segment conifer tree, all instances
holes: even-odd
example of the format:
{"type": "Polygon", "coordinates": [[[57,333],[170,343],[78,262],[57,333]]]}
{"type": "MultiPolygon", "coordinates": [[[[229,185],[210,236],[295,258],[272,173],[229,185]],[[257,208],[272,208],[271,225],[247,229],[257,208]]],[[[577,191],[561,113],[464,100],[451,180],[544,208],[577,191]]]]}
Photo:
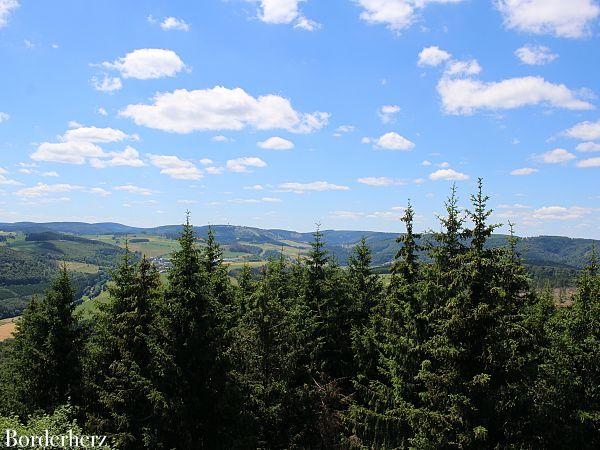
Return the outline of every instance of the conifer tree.
{"type": "MultiPolygon", "coordinates": [[[[431,337],[424,346],[426,355],[418,377],[424,388],[421,397],[423,401],[415,436],[411,441],[414,446],[427,448],[448,445],[464,448],[520,447],[527,439],[523,418],[531,412],[530,400],[527,395],[528,379],[535,359],[531,357],[529,331],[524,327],[525,293],[506,283],[501,251],[485,247],[486,241],[496,226],[487,224],[491,212],[486,205],[488,198],[482,194],[482,183],[479,179],[477,193],[471,198],[473,209],[467,212],[474,227],[463,234],[470,239],[468,249],[449,259],[447,268],[439,267],[445,272],[439,279],[446,280],[451,289],[440,290],[445,294],[430,315],[431,337]]],[[[450,255],[448,245],[456,249],[456,228],[447,228],[441,249],[433,251],[435,257],[450,255]]],[[[455,202],[450,200],[448,210],[453,211],[455,202]]]]}
{"type": "Polygon", "coordinates": [[[385,300],[381,302],[364,333],[361,340],[364,348],[359,348],[358,354],[365,353],[370,356],[371,366],[359,373],[355,380],[355,399],[350,408],[348,417],[353,433],[349,443],[356,446],[365,446],[369,448],[403,448],[407,446],[411,435],[411,419],[418,404],[418,391],[415,380],[421,361],[421,344],[425,337],[425,330],[422,325],[423,315],[419,296],[421,285],[421,269],[418,260],[417,252],[420,248],[415,241],[421,236],[413,233],[414,212],[410,201],[402,218],[407,231],[396,240],[401,246],[392,264],[392,277],[385,296],[385,300]]]}
{"type": "Polygon", "coordinates": [[[537,394],[539,421],[538,437],[546,447],[594,449],[600,446],[600,371],[600,278],[595,250],[593,248],[588,266],[584,270],[579,278],[572,306],[560,307],[550,329],[553,337],[548,357],[542,366],[537,394]]]}
{"type": "Polygon", "coordinates": [[[161,287],[158,270],[144,257],[138,265],[132,263],[132,257],[127,247],[122,262],[113,275],[109,302],[100,307],[94,335],[89,345],[89,357],[88,380],[93,390],[88,407],[88,424],[96,430],[109,434],[113,444],[119,448],[126,449],[163,448],[157,432],[159,422],[156,418],[164,407],[164,402],[159,391],[158,375],[155,370],[156,356],[156,315],[161,287]]]}
{"type": "MultiPolygon", "coordinates": [[[[165,423],[165,434],[172,436],[176,440],[173,444],[180,448],[221,448],[228,445],[224,430],[228,425],[224,411],[228,405],[225,393],[227,367],[222,314],[219,301],[214,297],[211,275],[220,269],[212,264],[220,258],[218,254],[201,253],[196,244],[196,236],[188,216],[179,238],[180,249],[172,254],[162,311],[164,321],[162,325],[164,352],[160,369],[164,373],[163,390],[169,402],[169,408],[165,423]]],[[[211,245],[210,252],[216,249],[211,245]]]]}
{"type": "Polygon", "coordinates": [[[10,346],[3,377],[10,390],[10,412],[25,416],[36,411],[51,412],[57,407],[70,401],[80,402],[81,372],[80,358],[82,347],[82,338],[77,319],[74,315],[74,294],[66,267],[64,265],[42,299],[33,298],[18,322],[14,340],[10,346]]]}

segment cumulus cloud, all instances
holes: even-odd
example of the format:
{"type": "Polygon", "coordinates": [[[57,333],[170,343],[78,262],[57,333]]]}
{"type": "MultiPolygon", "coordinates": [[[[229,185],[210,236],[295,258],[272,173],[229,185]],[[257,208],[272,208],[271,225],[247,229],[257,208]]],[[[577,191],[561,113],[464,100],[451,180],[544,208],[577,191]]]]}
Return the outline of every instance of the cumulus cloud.
{"type": "Polygon", "coordinates": [[[294,148],[294,143],[289,140],[279,137],[275,136],[269,138],[264,141],[258,142],[257,144],[260,148],[264,149],[277,150],[290,150],[294,148]]]}
{"type": "Polygon", "coordinates": [[[386,25],[388,29],[398,32],[409,27],[418,19],[420,11],[429,4],[459,3],[464,0],[355,0],[363,9],[360,15],[361,19],[370,24],[381,24],[386,25]]]}
{"type": "Polygon", "coordinates": [[[384,105],[379,109],[378,114],[383,124],[387,124],[394,121],[394,116],[402,109],[396,105],[384,105]]]}
{"type": "Polygon", "coordinates": [[[63,141],[81,142],[100,143],[106,143],[124,141],[122,140],[129,139],[138,140],[138,137],[134,135],[129,135],[120,130],[111,128],[85,127],[81,126],[77,128],[67,130],[62,137],[63,141]]]}
{"type": "Polygon", "coordinates": [[[104,92],[112,92],[122,89],[122,83],[120,77],[110,77],[105,74],[101,80],[96,77],[92,77],[91,81],[94,88],[99,91],[104,92]]]}
{"type": "Polygon", "coordinates": [[[434,181],[440,180],[451,181],[461,181],[468,180],[470,177],[464,173],[458,172],[452,169],[441,169],[429,174],[429,178],[434,181]]]}
{"type": "Polygon", "coordinates": [[[272,24],[289,24],[294,23],[294,28],[303,29],[309,31],[313,31],[320,28],[320,24],[312,20],[305,17],[299,9],[299,3],[304,0],[260,0],[260,7],[258,16],[261,21],[272,24]]]}
{"type": "Polygon", "coordinates": [[[498,110],[511,109],[539,104],[572,110],[588,110],[594,108],[592,104],[580,98],[580,94],[569,89],[564,85],[551,83],[540,77],[528,76],[529,77],[514,78],[496,82],[485,82],[469,78],[462,78],[456,79],[444,77],[439,81],[437,89],[441,97],[444,111],[449,114],[466,115],[472,114],[480,110],[498,110]]]}
{"type": "Polygon", "coordinates": [[[187,23],[182,19],[177,18],[173,17],[165,17],[160,24],[161,29],[167,31],[172,30],[185,31],[189,31],[190,27],[188,23],[187,23]]]}
{"type": "Polygon", "coordinates": [[[113,62],[103,62],[102,66],[107,69],[115,70],[120,72],[123,78],[132,78],[144,80],[175,76],[179,72],[185,69],[186,67],[182,60],[173,50],[146,48],[135,50],[118,59],[113,62]]]}
{"type": "Polygon", "coordinates": [[[374,144],[375,148],[382,149],[391,150],[408,151],[415,147],[415,144],[406,138],[395,132],[389,132],[376,139],[374,144]]]}
{"type": "Polygon", "coordinates": [[[248,167],[254,167],[259,168],[264,167],[268,164],[261,159],[257,157],[243,157],[241,158],[231,159],[226,162],[226,166],[229,171],[240,173],[247,173],[251,172],[248,167]]]}
{"type": "Polygon", "coordinates": [[[538,157],[542,162],[550,164],[564,163],[576,158],[576,156],[568,151],[563,149],[558,148],[544,153],[538,157]]]}
{"type": "Polygon", "coordinates": [[[192,180],[197,180],[203,177],[202,171],[195,166],[192,162],[183,160],[176,156],[170,155],[162,155],[148,154],[151,164],[161,169],[160,173],[175,179],[192,180]]]}
{"type": "Polygon", "coordinates": [[[54,162],[70,164],[76,164],[80,165],[85,163],[90,158],[99,158],[107,156],[100,147],[90,142],[71,141],[55,143],[45,142],[40,144],[37,149],[31,156],[32,160],[41,161],[54,162]]]}
{"type": "Polygon", "coordinates": [[[448,52],[439,48],[438,46],[430,46],[423,49],[419,54],[418,62],[417,64],[422,67],[427,66],[437,66],[447,61],[451,58],[451,54],[448,52]]]}
{"type": "Polygon", "coordinates": [[[597,18],[600,13],[600,8],[594,0],[495,0],[496,6],[503,16],[505,27],[536,34],[549,34],[560,37],[575,38],[580,38],[589,34],[591,22],[597,18]]]}
{"type": "Polygon", "coordinates": [[[324,181],[317,181],[313,182],[305,183],[293,182],[289,182],[283,183],[278,186],[279,190],[287,192],[291,192],[295,193],[300,194],[311,191],[345,191],[350,189],[349,187],[342,185],[338,185],[324,181]]]}
{"type": "Polygon", "coordinates": [[[564,132],[567,136],[578,139],[582,140],[589,141],[600,139],[600,120],[594,122],[587,121],[579,123],[564,132]]]}
{"type": "Polygon", "coordinates": [[[138,140],[137,135],[129,135],[117,129],[110,128],[84,127],[78,124],[76,128],[69,129],[58,139],[62,142],[53,143],[49,142],[42,142],[31,156],[32,160],[82,165],[89,160],[93,160],[96,168],[104,163],[97,160],[104,158],[113,158],[113,165],[128,165],[138,167],[144,164],[134,163],[132,156],[135,150],[130,148],[121,153],[115,152],[105,152],[97,143],[114,143],[129,139],[138,140]],[[124,162],[124,158],[129,159],[129,164],[116,164],[124,162]]]}
{"type": "Polygon", "coordinates": [[[470,76],[479,74],[483,70],[476,59],[472,59],[470,60],[462,60],[450,61],[447,66],[444,74],[449,77],[462,76],[470,76]]]}
{"type": "Polygon", "coordinates": [[[115,186],[114,190],[127,192],[131,194],[141,195],[144,196],[148,196],[153,194],[157,192],[154,190],[137,186],[132,184],[126,184],[128,185],[115,186]]]}
{"type": "Polygon", "coordinates": [[[510,175],[517,176],[523,176],[530,175],[534,173],[538,172],[538,169],[526,167],[522,168],[516,169],[510,172],[510,175]]]}
{"type": "Polygon", "coordinates": [[[211,89],[189,91],[185,89],[181,89],[166,93],[160,93],[155,96],[153,104],[137,104],[129,105],[120,112],[121,116],[133,119],[136,124],[176,133],[189,133],[194,131],[217,130],[240,130],[248,126],[259,130],[284,129],[292,132],[307,133],[320,129],[327,124],[330,115],[324,112],[302,113],[293,109],[289,100],[275,94],[253,97],[240,88],[230,89],[218,86],[211,89]]]}
{"type": "Polygon", "coordinates": [[[0,123],[4,122],[5,121],[9,120],[10,116],[10,115],[4,112],[0,112],[0,123]]]}
{"type": "Polygon", "coordinates": [[[67,184],[66,183],[54,184],[51,185],[43,183],[37,183],[35,186],[21,189],[16,192],[17,196],[23,197],[30,198],[46,196],[51,194],[71,192],[74,191],[80,191],[84,189],[82,186],[67,184]]]}
{"type": "Polygon", "coordinates": [[[591,213],[593,211],[589,208],[574,206],[569,207],[557,206],[547,206],[534,210],[532,215],[534,219],[545,220],[575,220],[579,219],[591,213]]]}
{"type": "Polygon", "coordinates": [[[577,145],[576,150],[582,152],[595,152],[600,151],[600,144],[593,142],[584,142],[577,145]]]}
{"type": "Polygon", "coordinates": [[[522,63],[529,65],[542,65],[547,64],[553,61],[558,58],[557,54],[552,53],[548,47],[540,45],[525,45],[515,51],[515,55],[520,59],[522,63]]]}
{"type": "Polygon", "coordinates": [[[589,168],[600,167],[600,157],[595,157],[593,158],[585,159],[577,162],[577,167],[582,168],[589,168]]]}
{"type": "Polygon", "coordinates": [[[360,183],[372,186],[380,187],[384,186],[401,185],[405,184],[405,182],[401,180],[394,179],[386,177],[364,177],[357,180],[360,183]]]}
{"type": "Polygon", "coordinates": [[[122,152],[109,152],[105,154],[110,158],[108,159],[103,159],[93,158],[89,161],[91,166],[98,169],[118,166],[141,167],[145,165],[143,161],[139,157],[139,152],[131,146],[127,146],[122,152]]]}
{"type": "Polygon", "coordinates": [[[19,2],[16,0],[0,0],[0,28],[6,26],[8,22],[8,18],[13,11],[19,7],[19,2]]]}

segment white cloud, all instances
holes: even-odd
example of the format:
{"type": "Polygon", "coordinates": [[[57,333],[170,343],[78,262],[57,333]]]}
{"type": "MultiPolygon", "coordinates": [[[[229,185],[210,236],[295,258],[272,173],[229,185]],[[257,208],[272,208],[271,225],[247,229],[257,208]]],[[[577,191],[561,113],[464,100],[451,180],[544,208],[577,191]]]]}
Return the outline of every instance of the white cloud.
{"type": "Polygon", "coordinates": [[[600,139],[600,120],[594,122],[585,121],[577,124],[572,127],[564,132],[567,136],[578,139],[583,140],[590,141],[600,139]]]}
{"type": "Polygon", "coordinates": [[[168,155],[160,155],[148,154],[151,164],[161,169],[160,173],[175,179],[192,180],[197,180],[203,177],[202,171],[195,166],[192,162],[183,160],[176,156],[168,155]]]}
{"type": "Polygon", "coordinates": [[[279,190],[300,194],[304,193],[308,191],[345,191],[351,189],[346,186],[333,184],[326,181],[316,181],[314,182],[307,183],[289,182],[283,183],[278,186],[279,190]]]}
{"type": "Polygon", "coordinates": [[[419,11],[429,4],[436,3],[458,3],[464,0],[355,0],[364,10],[360,15],[361,19],[370,24],[385,24],[391,31],[398,32],[409,27],[413,22],[417,20],[419,11]]]}
{"type": "Polygon", "coordinates": [[[584,142],[577,145],[576,150],[582,152],[595,152],[600,151],[600,144],[593,142],[584,142]]]}
{"type": "Polygon", "coordinates": [[[9,114],[2,112],[0,112],[0,123],[4,122],[5,121],[9,120],[10,116],[9,114]]]}
{"type": "Polygon", "coordinates": [[[433,164],[430,161],[426,160],[425,160],[421,162],[421,166],[428,167],[426,166],[430,166],[433,164]]]}
{"type": "Polygon", "coordinates": [[[441,49],[437,46],[430,46],[423,49],[419,54],[418,65],[422,67],[427,66],[437,66],[447,61],[451,58],[451,54],[446,51],[441,49]]]}
{"type": "Polygon", "coordinates": [[[65,183],[49,185],[44,183],[37,183],[35,186],[18,190],[16,194],[21,197],[25,197],[29,198],[46,196],[50,194],[70,192],[73,191],[78,191],[83,189],[81,186],[66,184],[65,183]]]}
{"type": "Polygon", "coordinates": [[[133,194],[147,196],[154,194],[157,191],[155,191],[151,189],[140,187],[132,184],[129,184],[125,185],[117,186],[113,189],[119,191],[124,191],[133,194]]]}
{"type": "Polygon", "coordinates": [[[387,177],[364,177],[357,180],[360,183],[365,184],[371,186],[375,186],[379,187],[383,186],[402,185],[406,183],[401,180],[392,179],[387,177]]]}
{"type": "Polygon", "coordinates": [[[261,200],[262,202],[271,203],[279,203],[283,201],[279,198],[271,197],[262,197],[261,200]]]}
{"type": "Polygon", "coordinates": [[[544,153],[538,157],[542,162],[552,164],[568,162],[569,161],[576,158],[576,156],[568,151],[563,149],[558,148],[544,153]]]}
{"type": "Polygon", "coordinates": [[[516,169],[510,172],[510,175],[517,176],[523,176],[530,175],[534,173],[538,172],[538,169],[526,167],[522,168],[516,169]]]}
{"type": "Polygon", "coordinates": [[[251,171],[247,167],[255,167],[259,168],[264,167],[267,165],[263,160],[257,157],[243,157],[230,160],[226,161],[226,166],[229,171],[240,173],[247,173],[251,171]]]}
{"type": "Polygon", "coordinates": [[[102,66],[108,69],[116,70],[120,72],[123,78],[132,78],[144,80],[175,76],[176,74],[186,68],[185,64],[173,50],[146,48],[144,49],[138,49],[131,52],[113,62],[103,62],[102,66]]]}
{"type": "Polygon", "coordinates": [[[287,24],[294,23],[294,28],[298,28],[310,31],[320,28],[320,24],[312,20],[306,18],[301,12],[299,8],[299,3],[304,0],[260,0],[260,10],[258,15],[260,20],[266,23],[277,24],[287,24]]]}
{"type": "Polygon", "coordinates": [[[71,141],[54,143],[45,142],[40,144],[35,152],[31,156],[32,160],[41,161],[54,162],[80,165],[85,163],[88,158],[99,158],[107,156],[99,146],[89,142],[71,141]]]}
{"type": "Polygon", "coordinates": [[[103,160],[96,158],[89,159],[90,165],[95,168],[103,168],[119,166],[140,167],[145,165],[139,157],[139,152],[131,146],[127,146],[122,152],[110,152],[105,155],[109,157],[109,159],[103,160]]]}
{"type": "Polygon", "coordinates": [[[205,168],[206,173],[212,175],[218,175],[223,173],[224,169],[225,168],[221,167],[210,166],[205,168]]]}
{"type": "Polygon", "coordinates": [[[50,171],[42,173],[42,176],[47,177],[59,177],[59,174],[55,171],[50,171]]]}
{"type": "Polygon", "coordinates": [[[107,116],[108,114],[108,113],[105,108],[101,107],[100,106],[97,110],[97,113],[103,116],[107,116]]]}
{"type": "Polygon", "coordinates": [[[0,28],[6,26],[8,22],[8,18],[15,9],[19,7],[19,2],[16,0],[0,0],[0,28]]]}
{"type": "Polygon", "coordinates": [[[199,160],[200,164],[201,164],[205,166],[214,164],[214,161],[208,158],[203,158],[199,160]]]}
{"type": "Polygon", "coordinates": [[[375,147],[381,149],[406,151],[410,150],[415,147],[415,144],[409,140],[395,132],[389,132],[379,137],[376,141],[375,147]]]}
{"type": "Polygon", "coordinates": [[[14,180],[9,178],[2,174],[3,173],[7,173],[6,171],[2,172],[1,170],[0,172],[0,185],[17,185],[22,184],[14,180]]]}
{"type": "Polygon", "coordinates": [[[183,20],[178,18],[172,17],[166,17],[160,24],[161,29],[166,30],[164,31],[172,30],[185,31],[189,31],[190,26],[183,20]]]}
{"type": "Polygon", "coordinates": [[[355,131],[355,126],[346,124],[347,125],[342,125],[337,127],[335,130],[334,136],[338,137],[342,134],[349,133],[355,131]]]}
{"type": "Polygon", "coordinates": [[[565,86],[548,82],[540,77],[527,77],[507,79],[499,82],[484,82],[472,79],[452,79],[444,76],[439,82],[437,88],[441,96],[444,111],[449,114],[472,114],[480,110],[501,110],[541,104],[559,108],[574,110],[583,110],[594,109],[593,105],[579,98],[578,94],[565,86]]]}
{"type": "Polygon", "coordinates": [[[261,185],[257,184],[258,185],[246,186],[242,189],[247,190],[262,190],[265,188],[261,185]]]}
{"type": "Polygon", "coordinates": [[[233,142],[234,140],[225,136],[221,135],[217,135],[213,137],[210,139],[214,142],[233,142]]]}
{"type": "Polygon", "coordinates": [[[330,114],[322,112],[301,113],[293,109],[289,100],[280,96],[271,94],[258,97],[253,97],[240,88],[230,89],[218,86],[211,89],[189,91],[185,89],[181,89],[166,93],[160,93],[155,96],[153,105],[141,104],[128,105],[119,115],[135,120],[136,124],[171,132],[182,133],[203,130],[240,130],[247,126],[261,130],[281,128],[292,132],[307,133],[320,129],[327,124],[330,114]]]}
{"type": "Polygon", "coordinates": [[[472,59],[470,60],[458,60],[449,62],[444,73],[447,76],[453,77],[456,76],[470,76],[479,74],[483,70],[476,59],[472,59]]]}
{"type": "Polygon", "coordinates": [[[462,181],[467,180],[471,177],[463,173],[458,172],[452,169],[440,169],[430,174],[429,177],[430,179],[435,181],[439,180],[454,181],[462,181]]]}
{"type": "Polygon", "coordinates": [[[553,61],[558,58],[557,54],[552,53],[548,47],[539,45],[525,45],[515,51],[515,55],[525,64],[530,65],[542,65],[547,64],[553,61]]]}
{"type": "Polygon", "coordinates": [[[574,206],[570,207],[554,206],[547,206],[549,207],[544,207],[534,210],[532,215],[534,219],[545,220],[573,220],[580,219],[586,215],[590,214],[592,210],[588,208],[574,206]]]}
{"type": "MultiPolygon", "coordinates": [[[[132,149],[119,153],[112,152],[106,153],[96,144],[118,142],[128,139],[139,139],[134,135],[129,135],[117,129],[109,128],[86,127],[76,124],[78,128],[73,128],[66,131],[60,138],[61,142],[54,143],[46,142],[41,143],[36,150],[31,156],[32,160],[73,164],[83,164],[89,159],[112,158],[114,160],[112,165],[123,165],[125,164],[115,164],[120,161],[122,163],[124,155],[130,158],[129,165],[139,166],[139,163],[132,163],[132,149]]],[[[111,165],[109,162],[104,162],[94,161],[95,166],[98,167],[104,163],[111,165]]]]}
{"type": "Polygon", "coordinates": [[[600,167],[600,157],[595,157],[593,158],[585,159],[577,162],[577,167],[582,168],[587,168],[600,167]]]}
{"type": "Polygon", "coordinates": [[[102,92],[111,92],[119,90],[122,88],[122,83],[120,77],[109,77],[108,75],[104,75],[103,79],[101,81],[96,77],[92,77],[91,82],[95,89],[102,92]]]}
{"type": "Polygon", "coordinates": [[[348,211],[342,210],[338,210],[340,211],[335,211],[331,212],[329,216],[335,219],[348,219],[353,220],[358,219],[364,217],[365,214],[361,212],[348,211]]]}
{"type": "Polygon", "coordinates": [[[504,17],[504,22],[507,27],[535,34],[551,34],[559,37],[578,38],[588,35],[591,21],[597,18],[600,13],[600,9],[594,0],[496,0],[495,4],[504,17]]]}
{"type": "Polygon", "coordinates": [[[99,195],[103,197],[107,197],[107,196],[111,195],[111,192],[102,188],[96,187],[88,190],[88,192],[93,194],[95,195],[99,195]]]}
{"type": "Polygon", "coordinates": [[[80,127],[72,129],[66,131],[62,137],[62,141],[98,143],[107,143],[123,141],[123,140],[128,139],[138,140],[138,137],[134,135],[131,136],[118,129],[108,128],[99,128],[93,126],[89,127],[80,127]]]}
{"type": "Polygon", "coordinates": [[[256,143],[261,149],[279,150],[290,150],[294,148],[294,143],[286,139],[279,137],[275,136],[269,138],[264,141],[256,143]]]}
{"type": "Polygon", "coordinates": [[[402,109],[396,105],[384,105],[379,109],[378,114],[382,122],[382,123],[386,124],[392,122],[393,122],[395,115],[402,109]]]}

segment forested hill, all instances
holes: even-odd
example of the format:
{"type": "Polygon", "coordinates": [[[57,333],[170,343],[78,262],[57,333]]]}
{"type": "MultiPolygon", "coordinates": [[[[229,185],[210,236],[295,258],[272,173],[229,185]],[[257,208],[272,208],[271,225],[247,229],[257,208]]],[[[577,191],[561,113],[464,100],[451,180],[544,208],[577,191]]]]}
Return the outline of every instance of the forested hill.
{"type": "MultiPolygon", "coordinates": [[[[584,266],[594,245],[600,249],[600,240],[582,239],[554,236],[539,236],[521,239],[517,247],[524,259],[526,264],[567,269],[578,269],[584,266]]],[[[181,231],[181,225],[169,225],[151,228],[132,227],[116,223],[53,222],[46,223],[21,222],[17,223],[0,223],[0,231],[34,234],[55,232],[89,236],[140,234],[159,236],[174,239],[181,231]]],[[[392,260],[398,249],[396,241],[398,233],[362,231],[325,230],[323,236],[328,250],[333,253],[339,262],[344,264],[352,249],[364,235],[373,251],[373,264],[384,265],[392,260]]],[[[253,245],[269,244],[275,246],[294,247],[298,244],[308,244],[312,239],[312,234],[278,229],[266,229],[229,225],[214,225],[216,236],[222,245],[244,244],[253,245]]],[[[503,246],[507,236],[495,235],[490,239],[489,246],[503,246]]],[[[207,234],[208,226],[196,227],[197,234],[202,238],[207,234]]]]}

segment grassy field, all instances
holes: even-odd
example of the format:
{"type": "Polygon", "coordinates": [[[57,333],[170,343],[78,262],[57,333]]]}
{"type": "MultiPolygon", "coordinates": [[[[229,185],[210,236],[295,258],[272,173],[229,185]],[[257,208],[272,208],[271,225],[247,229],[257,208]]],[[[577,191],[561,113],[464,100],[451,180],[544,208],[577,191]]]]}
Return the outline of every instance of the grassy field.
{"type": "Polygon", "coordinates": [[[59,264],[62,266],[64,263],[68,269],[66,270],[92,274],[97,273],[100,269],[100,267],[96,265],[92,264],[78,262],[66,261],[61,261],[59,264]]]}
{"type": "MultiPolygon", "coordinates": [[[[168,239],[164,237],[152,235],[138,234],[140,235],[128,235],[127,237],[129,249],[135,252],[139,252],[148,257],[165,257],[169,255],[179,247],[178,241],[172,239],[168,239]],[[148,239],[148,242],[130,242],[137,239],[148,239]]],[[[124,248],[126,239],[124,236],[106,235],[87,235],[86,238],[96,240],[124,248]]]]}
{"type": "Polygon", "coordinates": [[[13,333],[16,328],[16,322],[18,318],[13,318],[0,320],[0,341],[3,341],[12,337],[13,333]]]}

